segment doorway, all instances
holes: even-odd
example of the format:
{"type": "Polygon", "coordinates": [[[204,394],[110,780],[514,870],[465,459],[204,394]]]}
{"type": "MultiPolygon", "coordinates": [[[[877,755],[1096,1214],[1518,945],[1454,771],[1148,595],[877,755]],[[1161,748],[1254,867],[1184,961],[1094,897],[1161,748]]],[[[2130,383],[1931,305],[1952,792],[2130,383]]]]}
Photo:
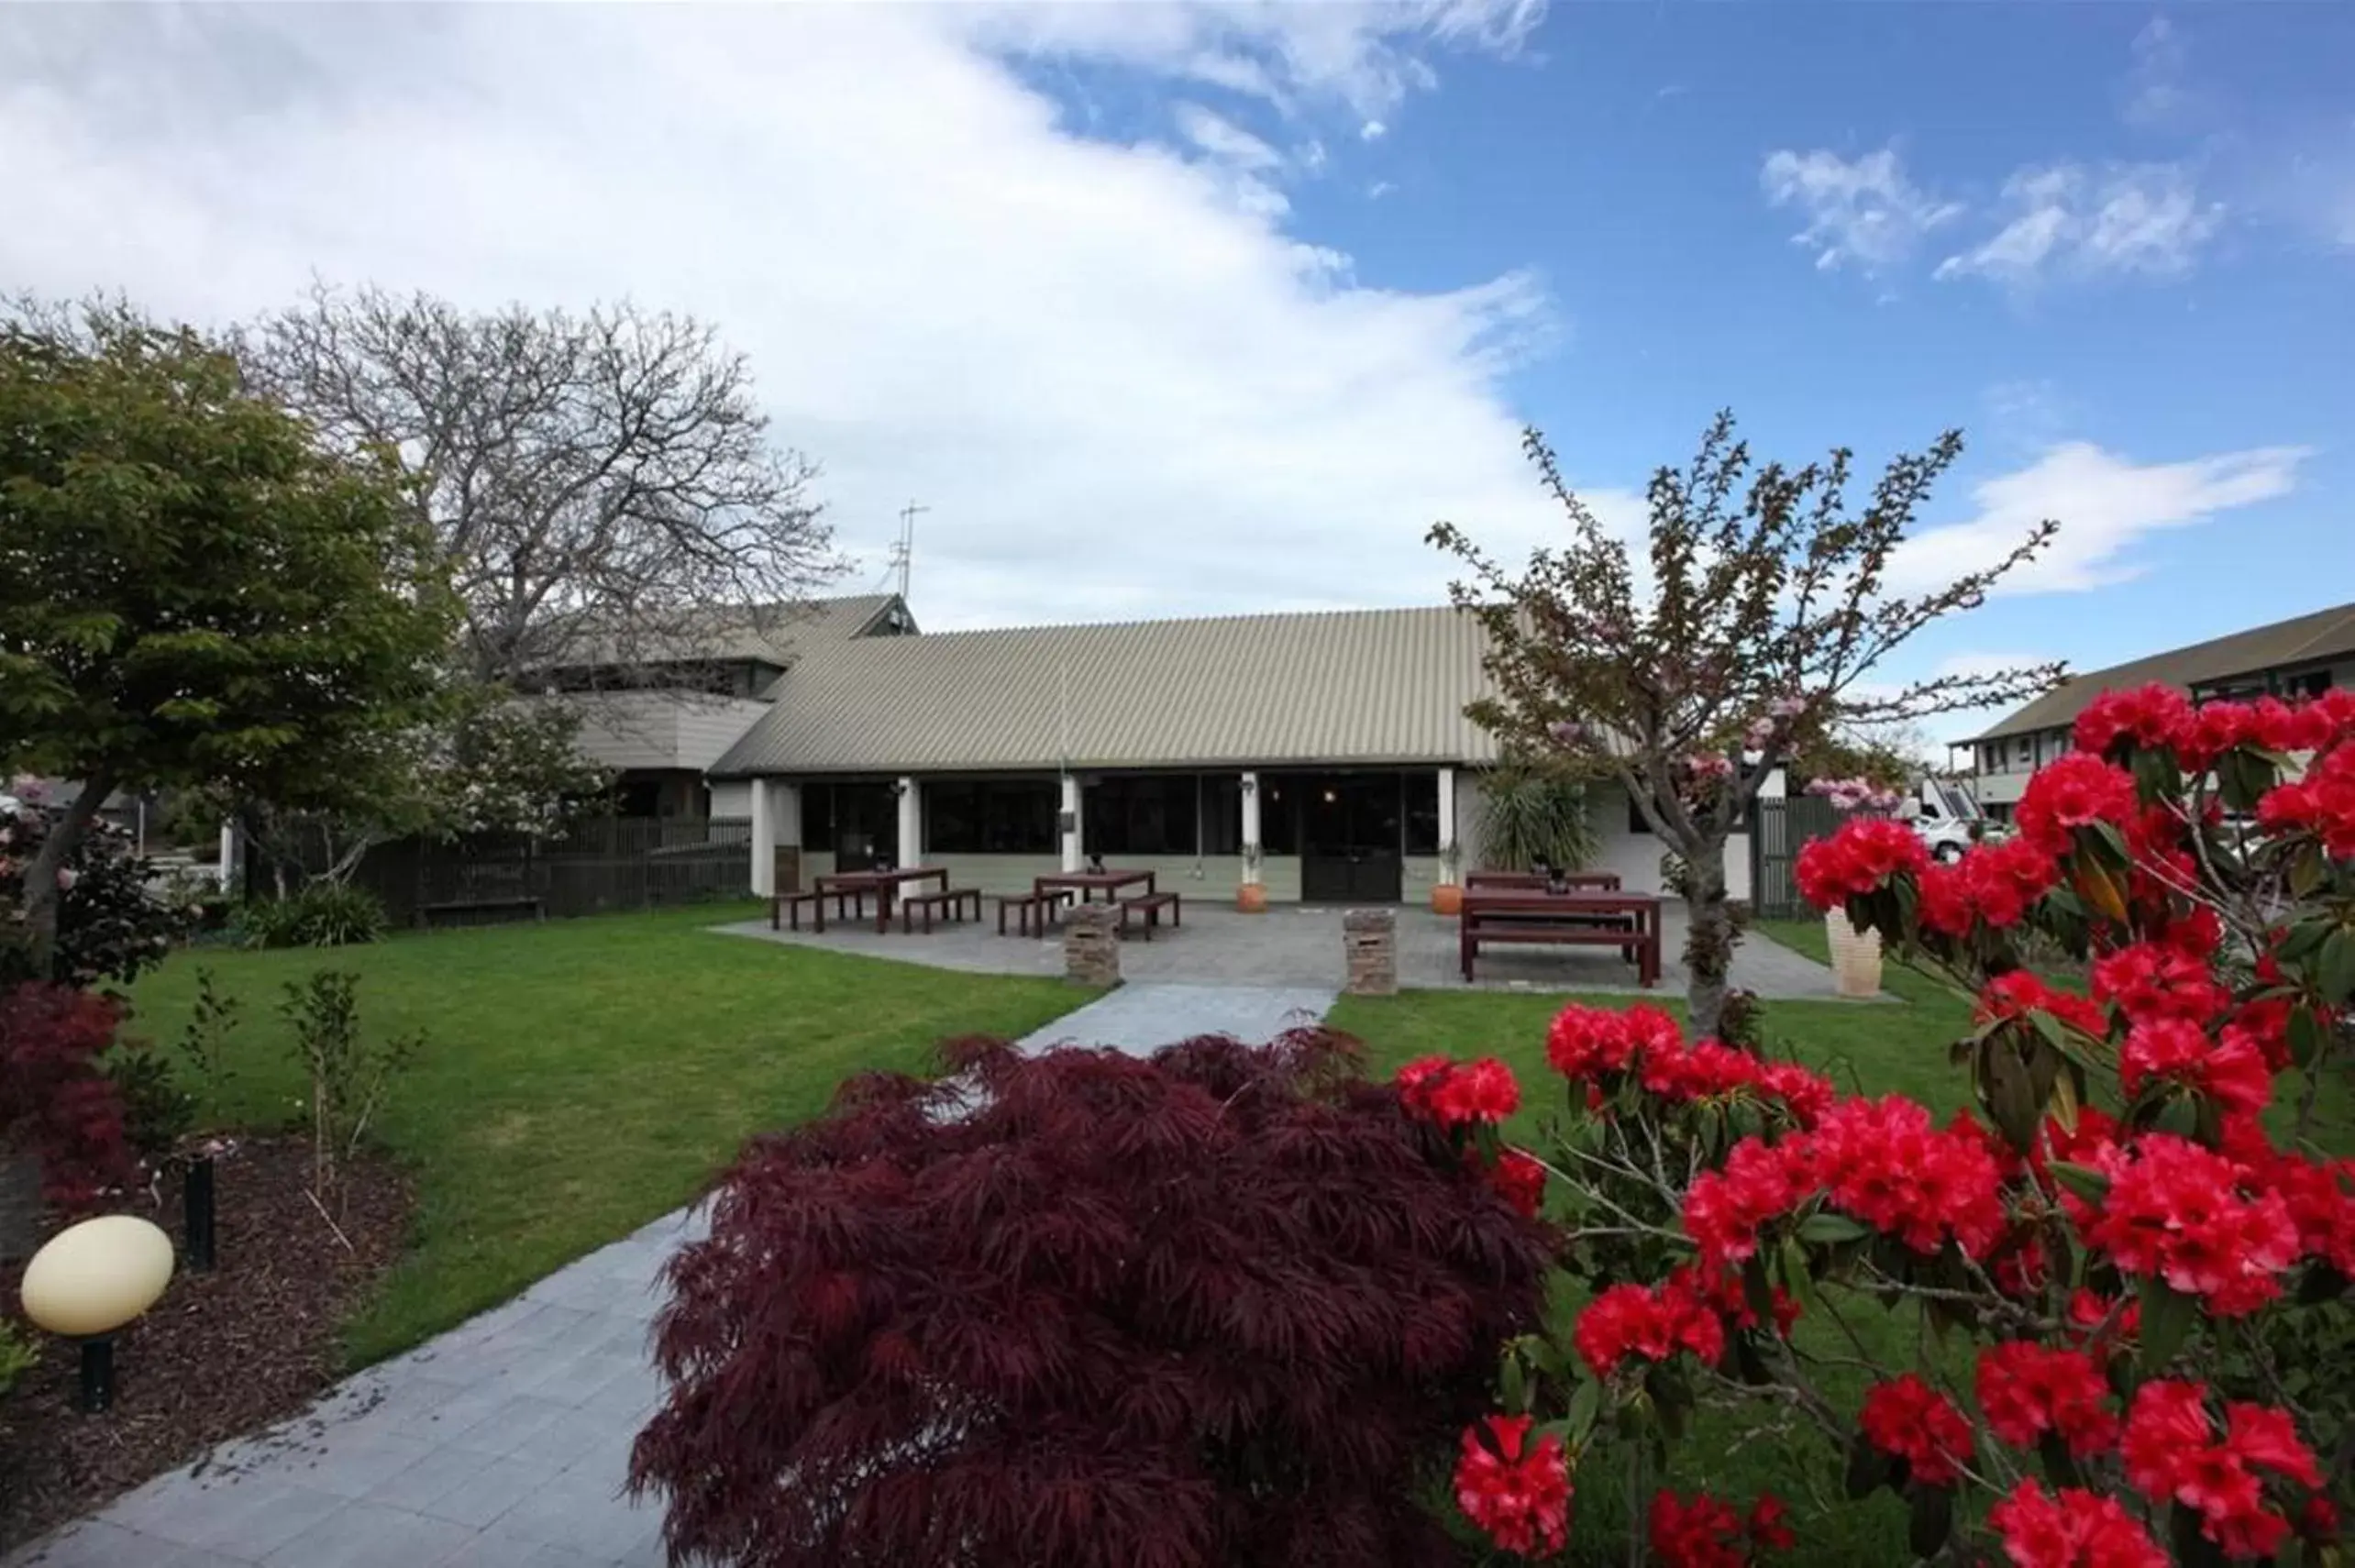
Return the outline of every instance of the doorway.
{"type": "Polygon", "coordinates": [[[1402,892],[1402,781],[1396,773],[1308,775],[1299,779],[1300,805],[1301,897],[1305,902],[1380,903],[1399,901],[1402,892]]]}

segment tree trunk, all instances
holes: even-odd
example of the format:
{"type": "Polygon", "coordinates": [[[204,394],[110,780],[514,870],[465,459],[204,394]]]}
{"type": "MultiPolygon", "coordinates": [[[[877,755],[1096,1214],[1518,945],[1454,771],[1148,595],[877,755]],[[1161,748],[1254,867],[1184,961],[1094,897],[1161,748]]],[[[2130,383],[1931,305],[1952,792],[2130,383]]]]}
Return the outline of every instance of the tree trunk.
{"type": "Polygon", "coordinates": [[[1691,1034],[1697,1039],[1717,1036],[1728,988],[1730,963],[1737,936],[1724,874],[1724,842],[1720,839],[1688,856],[1685,892],[1689,928],[1684,955],[1687,971],[1687,1003],[1691,1034]]]}
{"type": "Polygon", "coordinates": [[[39,850],[27,867],[24,879],[28,955],[32,976],[49,979],[54,970],[61,899],[58,878],[114,788],[114,778],[103,774],[83,780],[78,795],[62,818],[51,824],[39,850]]]}

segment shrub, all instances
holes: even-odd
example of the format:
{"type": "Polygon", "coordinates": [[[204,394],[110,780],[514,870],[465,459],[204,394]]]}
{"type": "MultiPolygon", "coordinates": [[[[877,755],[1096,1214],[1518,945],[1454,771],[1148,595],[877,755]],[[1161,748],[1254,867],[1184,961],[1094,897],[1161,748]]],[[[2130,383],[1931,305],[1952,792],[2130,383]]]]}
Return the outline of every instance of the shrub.
{"type": "Polygon", "coordinates": [[[44,1198],[62,1207],[80,1208],[129,1179],[136,1167],[126,1137],[121,1100],[102,1066],[121,1018],[119,1005],[108,998],[56,985],[27,983],[0,993],[0,1146],[29,1150],[41,1163],[44,1198]]]}
{"type": "Polygon", "coordinates": [[[315,1190],[323,1198],[337,1187],[342,1166],[357,1151],[398,1077],[423,1046],[421,1034],[372,1040],[359,1028],[357,974],[322,969],[302,984],[288,983],[281,1010],[292,1028],[296,1055],[309,1085],[315,1162],[315,1190]]]}
{"type": "MultiPolygon", "coordinates": [[[[2103,695],[2077,719],[2076,750],[2035,774],[2018,806],[2019,834],[1936,866],[1903,823],[1861,819],[1801,851],[1796,878],[1818,906],[1840,909],[1905,960],[1939,968],[1979,995],[1975,1030],[1953,1047],[1977,1110],[1943,1123],[1907,1099],[1842,1097],[1827,1078],[1712,1041],[1687,1043],[1664,1013],[1565,1009],[1547,1039],[1570,1116],[1553,1145],[1564,1267],[1595,1293],[1573,1321],[1512,1346],[1498,1382],[1505,1408],[1464,1435],[1466,1511],[1501,1545],[1520,1540],[1528,1509],[1560,1488],[1553,1462],[1498,1497],[1479,1432],[1534,1416],[1563,1439],[1560,1467],[1576,1470],[1614,1444],[1662,1463],[1700,1405],[1724,1409],[1746,1441],[1812,1433],[1826,1474],[1855,1498],[1892,1491],[1908,1509],[1912,1553],[1943,1562],[2007,1559],[2018,1568],[2338,1561],[2338,1513],[2355,1480],[2355,1162],[2320,1157],[2305,1141],[2355,1008],[2355,695],[2196,708],[2157,687],[2103,695]],[[2059,988],[2022,964],[2031,931],[2090,969],[2090,996],[2059,988]],[[1859,1333],[1875,1314],[1895,1314],[1896,1333],[1859,1333]]],[[[1664,1495],[1652,1505],[1653,1546],[1664,1562],[1742,1562],[1790,1536],[1774,1498],[1742,1518],[1722,1500],[1664,1495]]]]}
{"type": "MultiPolygon", "coordinates": [[[[61,867],[58,938],[50,974],[32,975],[18,946],[0,941],[0,987],[36,978],[84,988],[106,980],[126,985],[163,957],[193,927],[193,914],[181,903],[150,892],[151,866],[135,855],[129,834],[102,820],[92,824],[61,867]]],[[[24,904],[23,872],[50,831],[50,817],[38,806],[0,809],[0,910],[19,910],[24,904]]]]}
{"type": "Polygon", "coordinates": [[[1487,865],[1497,869],[1528,871],[1542,866],[1570,871],[1588,865],[1598,852],[1583,784],[1533,761],[1514,757],[1500,764],[1480,778],[1479,845],[1487,865]]]}
{"type": "Polygon", "coordinates": [[[375,942],[383,934],[387,922],[381,902],[367,889],[346,884],[324,881],[312,883],[282,900],[249,900],[239,908],[238,921],[247,945],[264,948],[356,945],[375,942]]]}
{"type": "Polygon", "coordinates": [[[116,1093],[127,1142],[139,1159],[152,1165],[170,1156],[194,1122],[195,1107],[190,1095],[181,1086],[171,1058],[150,1042],[127,1039],[116,1045],[102,1061],[102,1069],[116,1093]]]}
{"type": "Polygon", "coordinates": [[[0,1317],[0,1396],[5,1396],[12,1390],[17,1381],[39,1360],[38,1342],[8,1318],[0,1317]]]}
{"type": "Polygon", "coordinates": [[[1363,1082],[1352,1043],[1304,1031],[1261,1051],[1222,1039],[1189,1040],[1145,1059],[1068,1049],[1032,1058],[986,1041],[946,1048],[962,1083],[871,1075],[848,1081],[819,1121],[754,1143],[716,1189],[712,1236],[673,1260],[656,1353],[671,1392],[636,1443],[632,1486],[667,1494],[672,1551],[766,1568],[1024,1563],[1029,1568],[1427,1564],[1457,1558],[1412,1491],[1421,1464],[1479,1407],[1498,1345],[1536,1313],[1544,1236],[1440,1134],[1403,1111],[1397,1089],[1363,1082]]]}

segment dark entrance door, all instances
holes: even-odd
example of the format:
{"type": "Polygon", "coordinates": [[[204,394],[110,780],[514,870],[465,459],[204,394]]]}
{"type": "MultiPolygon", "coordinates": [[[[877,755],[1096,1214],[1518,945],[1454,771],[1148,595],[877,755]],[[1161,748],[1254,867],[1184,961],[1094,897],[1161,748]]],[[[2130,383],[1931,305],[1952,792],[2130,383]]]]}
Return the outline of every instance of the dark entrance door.
{"type": "Polygon", "coordinates": [[[1311,776],[1301,780],[1301,895],[1304,901],[1373,903],[1399,901],[1401,895],[1402,795],[1400,776],[1394,774],[1338,774],[1311,776]]]}

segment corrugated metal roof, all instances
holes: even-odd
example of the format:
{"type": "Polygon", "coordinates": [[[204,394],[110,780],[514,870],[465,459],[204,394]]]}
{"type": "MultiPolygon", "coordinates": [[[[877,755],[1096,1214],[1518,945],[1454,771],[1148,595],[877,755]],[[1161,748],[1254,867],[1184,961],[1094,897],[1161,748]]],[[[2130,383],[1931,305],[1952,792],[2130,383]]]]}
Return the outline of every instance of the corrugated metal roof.
{"type": "Polygon", "coordinates": [[[675,626],[636,631],[627,637],[584,636],[564,649],[561,667],[590,667],[614,664],[640,666],[717,660],[755,660],[784,666],[816,646],[861,635],[899,601],[896,594],[879,593],[814,600],[804,603],[713,607],[681,615],[675,626]]]}
{"type": "Polygon", "coordinates": [[[1493,739],[1462,716],[1463,706],[1485,690],[1477,623],[1445,607],[988,630],[812,642],[771,692],[771,709],[713,767],[715,775],[1103,767],[1487,760],[1496,754],[1493,739]]]}
{"type": "Polygon", "coordinates": [[[2349,603],[2078,676],[2028,703],[1973,739],[1981,741],[2067,725],[2102,692],[2158,682],[2183,690],[2276,668],[2316,663],[2355,655],[2355,603],[2349,603]]]}

